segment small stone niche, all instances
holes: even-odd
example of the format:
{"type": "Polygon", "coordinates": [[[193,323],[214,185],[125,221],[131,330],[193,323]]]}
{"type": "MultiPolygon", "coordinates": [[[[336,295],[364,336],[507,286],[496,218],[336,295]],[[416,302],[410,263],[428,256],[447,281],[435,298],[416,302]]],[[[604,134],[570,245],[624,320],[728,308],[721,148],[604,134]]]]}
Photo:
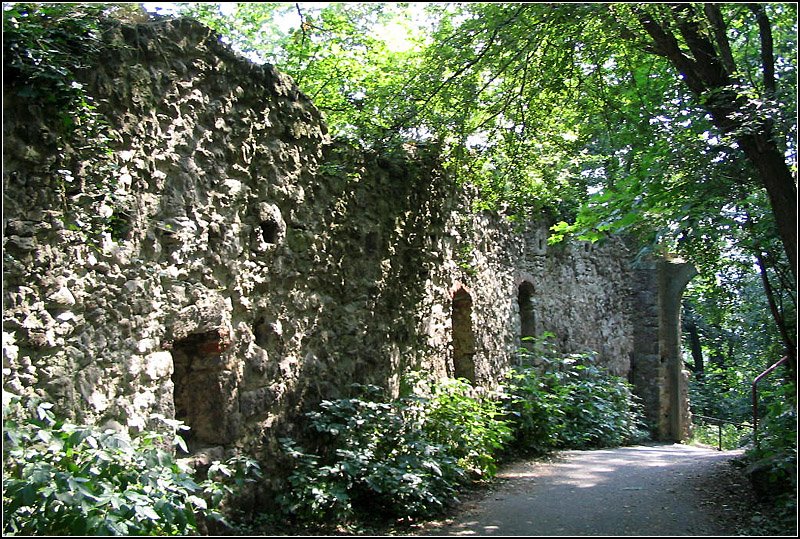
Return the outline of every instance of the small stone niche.
{"type": "Polygon", "coordinates": [[[276,246],[284,242],[286,235],[286,225],[279,208],[273,204],[265,203],[260,203],[258,209],[257,216],[258,220],[256,244],[258,250],[267,250],[276,246]]]}
{"type": "Polygon", "coordinates": [[[193,334],[173,343],[172,352],[174,366],[173,375],[175,413],[176,419],[184,422],[191,430],[181,433],[191,452],[206,447],[223,445],[231,441],[229,430],[230,414],[232,410],[231,401],[235,394],[231,372],[225,369],[225,351],[231,346],[227,331],[222,329],[193,334]]]}
{"type": "Polygon", "coordinates": [[[262,239],[266,244],[271,245],[278,243],[279,233],[280,230],[279,225],[276,221],[272,220],[267,220],[260,223],[260,227],[262,239]]]}
{"type": "Polygon", "coordinates": [[[520,334],[521,346],[529,350],[533,350],[533,343],[530,338],[536,337],[536,324],[534,306],[534,286],[529,282],[525,281],[519,285],[517,298],[520,320],[520,334]]]}

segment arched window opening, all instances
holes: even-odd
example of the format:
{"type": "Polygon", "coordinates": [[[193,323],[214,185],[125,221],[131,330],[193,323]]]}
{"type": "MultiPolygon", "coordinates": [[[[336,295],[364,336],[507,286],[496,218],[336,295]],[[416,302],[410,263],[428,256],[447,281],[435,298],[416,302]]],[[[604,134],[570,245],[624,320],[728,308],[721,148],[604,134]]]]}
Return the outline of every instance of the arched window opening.
{"type": "Polygon", "coordinates": [[[472,321],[472,299],[469,293],[462,288],[454,293],[452,304],[452,321],[453,359],[454,377],[467,379],[474,383],[475,380],[475,365],[474,361],[475,351],[475,339],[472,321]]]}
{"type": "Polygon", "coordinates": [[[517,297],[520,320],[520,338],[522,347],[529,350],[533,350],[533,345],[532,338],[536,336],[536,327],[534,307],[534,289],[532,284],[526,281],[520,284],[517,297]]]}

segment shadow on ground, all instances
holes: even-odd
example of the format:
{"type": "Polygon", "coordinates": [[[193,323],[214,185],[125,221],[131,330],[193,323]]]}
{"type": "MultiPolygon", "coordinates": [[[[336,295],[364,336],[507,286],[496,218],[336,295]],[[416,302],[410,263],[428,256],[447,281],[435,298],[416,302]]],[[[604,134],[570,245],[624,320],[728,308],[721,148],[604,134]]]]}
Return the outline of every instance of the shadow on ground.
{"type": "Polygon", "coordinates": [[[740,456],[742,450],[721,452],[713,449],[676,444],[664,445],[646,445],[589,451],[565,451],[551,462],[524,461],[511,464],[499,474],[501,482],[489,492],[464,504],[458,513],[446,520],[431,523],[415,535],[510,536],[580,536],[603,535],[629,536],[640,535],[675,536],[696,535],[732,535],[736,533],[735,522],[728,523],[707,509],[704,487],[720,465],[740,456]]]}

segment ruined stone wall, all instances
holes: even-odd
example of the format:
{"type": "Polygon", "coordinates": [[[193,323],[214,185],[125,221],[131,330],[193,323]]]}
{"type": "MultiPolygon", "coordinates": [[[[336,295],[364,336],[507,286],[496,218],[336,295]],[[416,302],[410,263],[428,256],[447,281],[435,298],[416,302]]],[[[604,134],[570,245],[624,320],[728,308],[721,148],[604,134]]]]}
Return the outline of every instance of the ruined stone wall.
{"type": "Polygon", "coordinates": [[[539,337],[548,332],[555,336],[555,345],[562,353],[597,352],[600,363],[614,374],[625,377],[629,374],[634,346],[633,338],[635,305],[633,273],[630,251],[620,239],[612,238],[602,244],[591,245],[583,242],[548,245],[549,227],[542,219],[522,224],[512,222],[499,215],[485,212],[475,216],[463,211],[454,218],[454,226],[444,238],[447,256],[442,284],[437,293],[428,294],[432,302],[428,311],[438,330],[427,330],[439,355],[449,357],[444,374],[452,375],[456,372],[451,341],[454,321],[453,296],[461,291],[469,295],[472,305],[475,365],[475,379],[487,383],[498,378],[508,367],[517,361],[519,348],[524,344],[523,337],[539,337]],[[526,297],[527,307],[520,302],[521,295],[526,297]],[[445,290],[449,286],[450,309],[445,290]]]}
{"type": "Polygon", "coordinates": [[[331,142],[319,112],[286,76],[270,66],[257,66],[228,51],[208,29],[187,19],[108,28],[109,53],[100,64],[82,73],[80,78],[109,124],[111,155],[91,161],[56,135],[55,118],[10,88],[4,88],[3,343],[4,390],[17,394],[36,395],[56,403],[61,412],[83,421],[143,428],[153,412],[181,419],[191,425],[191,447],[239,447],[255,453],[298,426],[302,413],[321,399],[348,395],[351,383],[374,383],[398,392],[401,375],[411,370],[471,378],[480,385],[493,385],[515,360],[521,334],[553,331],[565,351],[595,349],[613,372],[627,374],[634,345],[629,255],[621,244],[546,246],[546,224],[517,225],[496,214],[470,212],[470,195],[439,171],[435,146],[369,153],[331,142]],[[106,175],[113,186],[112,202],[88,194],[106,175]]]}
{"type": "MultiPolygon", "coordinates": [[[[116,213],[125,221],[124,234],[114,237],[68,224],[59,194],[59,162],[46,135],[56,129],[28,103],[5,100],[4,193],[4,303],[5,387],[15,393],[38,392],[78,419],[143,427],[152,412],[182,419],[192,426],[195,445],[226,445],[259,438],[262,430],[302,409],[305,402],[347,393],[352,382],[387,384],[420,351],[416,314],[430,270],[443,259],[433,246],[447,218],[451,187],[433,168],[437,158],[405,152],[401,157],[368,156],[329,142],[318,112],[287,78],[269,66],[258,67],[232,54],[203,26],[184,20],[115,28],[105,35],[120,55],[85,73],[83,81],[111,124],[114,154],[106,168],[114,171],[118,185],[116,213]]],[[[68,206],[81,205],[81,191],[66,194],[68,206]]],[[[92,175],[78,163],[71,163],[76,178],[92,175]]]]}
{"type": "Polygon", "coordinates": [[[548,229],[540,222],[529,227],[525,235],[525,246],[520,264],[520,280],[529,282],[532,286],[532,312],[536,336],[546,332],[553,333],[561,350],[567,352],[593,351],[597,353],[601,362],[614,374],[625,377],[629,371],[632,352],[635,310],[633,300],[632,255],[621,239],[612,237],[601,243],[571,242],[547,245],[548,229]]]}

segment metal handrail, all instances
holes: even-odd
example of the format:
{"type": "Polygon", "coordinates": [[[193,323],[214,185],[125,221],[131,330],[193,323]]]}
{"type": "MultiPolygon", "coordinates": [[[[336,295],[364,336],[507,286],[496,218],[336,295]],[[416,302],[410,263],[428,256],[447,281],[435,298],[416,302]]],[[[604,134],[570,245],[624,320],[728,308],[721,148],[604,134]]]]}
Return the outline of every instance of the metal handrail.
{"type": "Polygon", "coordinates": [[[760,380],[775,370],[781,364],[788,360],[788,356],[785,356],[764,371],[755,378],[752,383],[752,404],[753,422],[754,442],[757,448],[759,448],[758,431],[757,433],[758,421],[758,402],[757,385],[760,380]]]}
{"type": "Polygon", "coordinates": [[[705,420],[710,423],[718,425],[718,450],[722,451],[722,426],[725,424],[730,424],[735,426],[738,428],[754,428],[754,425],[748,424],[750,423],[739,422],[718,418],[692,413],[692,418],[699,418],[705,420]]]}
{"type": "Polygon", "coordinates": [[[745,422],[740,422],[707,416],[702,415],[700,414],[692,413],[692,417],[698,417],[707,420],[711,422],[717,422],[725,424],[730,424],[741,427],[748,427],[752,428],[752,424],[745,422]]]}

